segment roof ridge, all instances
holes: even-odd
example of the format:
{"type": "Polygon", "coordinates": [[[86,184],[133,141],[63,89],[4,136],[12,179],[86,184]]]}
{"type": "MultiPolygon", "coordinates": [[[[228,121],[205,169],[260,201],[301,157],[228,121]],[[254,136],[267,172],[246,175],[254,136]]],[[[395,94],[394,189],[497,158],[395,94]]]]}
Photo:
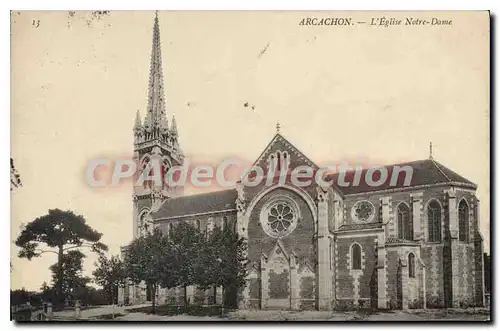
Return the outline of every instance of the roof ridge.
{"type": "Polygon", "coordinates": [[[179,199],[183,199],[191,197],[195,197],[199,196],[215,194],[215,193],[219,193],[231,191],[233,190],[236,191],[236,189],[234,188],[230,188],[226,189],[214,191],[199,193],[187,195],[178,196],[169,198],[170,199],[165,200],[165,202],[168,201],[179,199]]]}
{"type": "Polygon", "coordinates": [[[430,159],[430,160],[433,164],[447,180],[451,182],[452,181],[446,173],[442,170],[440,166],[438,165],[441,165],[434,160],[435,159],[430,159]]]}
{"type": "MultiPolygon", "coordinates": [[[[417,160],[405,162],[395,163],[389,164],[375,165],[377,166],[362,167],[362,169],[363,171],[376,168],[379,167],[393,167],[399,165],[408,165],[423,162],[430,161],[427,159],[420,159],[422,160],[417,160]]],[[[351,168],[350,170],[343,172],[326,173],[326,175],[330,175],[344,173],[355,172],[356,170],[355,168],[351,168]]]]}
{"type": "Polygon", "coordinates": [[[318,168],[320,168],[317,164],[304,153],[295,145],[291,142],[285,137],[280,133],[277,134],[281,136],[282,140],[283,139],[288,143],[303,156],[305,157],[307,161],[308,161],[314,166],[318,168]]]}

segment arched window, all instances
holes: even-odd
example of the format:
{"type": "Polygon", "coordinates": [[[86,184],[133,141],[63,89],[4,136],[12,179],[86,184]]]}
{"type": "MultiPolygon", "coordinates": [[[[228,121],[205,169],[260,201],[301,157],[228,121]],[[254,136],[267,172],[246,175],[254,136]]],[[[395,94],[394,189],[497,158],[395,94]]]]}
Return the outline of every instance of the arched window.
{"type": "Polygon", "coordinates": [[[415,278],[415,255],[412,253],[410,253],[408,257],[408,265],[409,277],[411,278],[415,278]]]}
{"type": "Polygon", "coordinates": [[[441,205],[436,201],[434,200],[429,203],[428,208],[427,214],[428,218],[428,242],[441,242],[441,205]]]}
{"type": "Polygon", "coordinates": [[[361,248],[359,244],[356,243],[352,245],[351,250],[351,260],[352,258],[351,265],[351,269],[356,270],[362,269],[361,268],[361,248]]]}
{"type": "Polygon", "coordinates": [[[143,184],[144,189],[152,186],[152,184],[151,180],[147,180],[145,179],[147,175],[151,176],[152,175],[151,173],[152,169],[149,169],[150,165],[149,164],[150,160],[149,156],[145,156],[142,161],[141,164],[141,175],[144,179],[143,184]]]}
{"type": "Polygon", "coordinates": [[[461,200],[459,204],[459,211],[458,215],[459,219],[459,241],[466,242],[470,241],[469,240],[469,209],[467,204],[465,200],[461,200]]]}
{"type": "Polygon", "coordinates": [[[170,169],[170,165],[167,160],[164,160],[161,166],[161,173],[162,189],[167,189],[169,185],[168,181],[170,180],[167,176],[168,170],[170,169]]]}
{"type": "Polygon", "coordinates": [[[274,172],[276,167],[276,159],[274,154],[271,154],[269,158],[269,170],[270,172],[274,172]]]}
{"type": "Polygon", "coordinates": [[[403,239],[409,240],[413,240],[413,223],[410,214],[410,210],[407,204],[403,203],[400,203],[397,208],[398,231],[398,238],[403,239]]]}
{"type": "Polygon", "coordinates": [[[196,220],[196,229],[199,230],[201,229],[201,224],[200,220],[196,220]]]}
{"type": "Polygon", "coordinates": [[[153,228],[152,220],[149,216],[149,210],[145,208],[140,214],[138,218],[137,231],[138,236],[140,237],[152,232],[153,228]]]}
{"type": "Polygon", "coordinates": [[[282,167],[285,169],[287,169],[289,164],[289,158],[288,158],[289,156],[287,152],[283,152],[282,157],[282,167]]]}

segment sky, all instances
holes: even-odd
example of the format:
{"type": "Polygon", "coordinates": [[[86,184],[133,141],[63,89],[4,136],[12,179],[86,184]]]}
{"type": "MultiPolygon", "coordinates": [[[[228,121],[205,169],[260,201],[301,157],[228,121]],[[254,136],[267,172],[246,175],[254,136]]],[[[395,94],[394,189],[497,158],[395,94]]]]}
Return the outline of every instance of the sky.
{"type": "MultiPolygon", "coordinates": [[[[427,158],[431,140],[435,159],[478,185],[477,195],[481,201],[481,229],[485,242],[485,250],[489,252],[489,138],[489,19],[485,12],[393,13],[363,12],[159,12],[167,117],[175,114],[181,148],[192,161],[213,161],[235,156],[248,160],[256,159],[274,135],[277,120],[281,125],[281,133],[317,164],[338,164],[341,160],[361,161],[373,164],[390,164],[427,158]],[[452,26],[418,27],[414,26],[382,27],[359,24],[352,26],[299,26],[303,17],[352,17],[354,22],[383,17],[436,17],[453,20],[452,26]]],[[[114,11],[101,15],[84,12],[11,12],[11,153],[24,185],[11,193],[11,240],[15,240],[23,225],[55,208],[68,209],[85,216],[89,225],[103,233],[102,240],[114,255],[132,239],[132,188],[127,185],[116,188],[90,188],[83,178],[89,159],[129,157],[133,154],[133,127],[136,110],[145,115],[154,11],[114,11]]],[[[16,258],[17,248],[11,243],[11,288],[39,289],[43,281],[50,281],[49,265],[55,263],[55,256],[46,256],[30,261],[16,258]]],[[[90,253],[85,261],[85,275],[91,275],[95,256],[90,253]]]]}

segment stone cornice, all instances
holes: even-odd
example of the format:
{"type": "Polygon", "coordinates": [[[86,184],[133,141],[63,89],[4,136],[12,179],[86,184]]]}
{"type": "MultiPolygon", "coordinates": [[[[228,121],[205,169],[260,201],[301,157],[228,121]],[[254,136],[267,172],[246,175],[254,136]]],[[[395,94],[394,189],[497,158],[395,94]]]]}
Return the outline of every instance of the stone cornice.
{"type": "Polygon", "coordinates": [[[443,182],[445,183],[427,184],[425,185],[411,186],[399,188],[389,189],[374,191],[363,192],[350,194],[345,194],[345,198],[351,197],[382,194],[409,191],[439,187],[444,186],[454,186],[464,188],[472,188],[474,192],[477,188],[476,184],[471,184],[455,182],[443,182]]]}

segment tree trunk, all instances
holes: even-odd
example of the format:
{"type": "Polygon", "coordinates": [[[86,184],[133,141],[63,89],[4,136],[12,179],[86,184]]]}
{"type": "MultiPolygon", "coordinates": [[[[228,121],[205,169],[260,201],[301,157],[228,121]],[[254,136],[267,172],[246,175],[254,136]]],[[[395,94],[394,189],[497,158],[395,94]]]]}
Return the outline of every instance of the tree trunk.
{"type": "Polygon", "coordinates": [[[221,315],[225,314],[224,313],[225,297],[225,286],[222,286],[222,297],[221,302],[222,300],[221,305],[221,315]]]}
{"type": "Polygon", "coordinates": [[[63,247],[61,244],[58,248],[58,261],[57,274],[56,295],[56,304],[57,306],[61,306],[64,301],[63,294],[63,263],[63,247]]]}
{"type": "Polygon", "coordinates": [[[184,285],[184,304],[186,310],[188,305],[187,289],[187,285],[184,285]]]}
{"type": "Polygon", "coordinates": [[[111,295],[112,303],[112,320],[114,320],[115,316],[115,308],[114,297],[114,293],[113,291],[111,295]]]}
{"type": "Polygon", "coordinates": [[[151,283],[152,293],[153,291],[152,296],[152,314],[155,314],[156,302],[156,285],[154,282],[152,285],[151,283]]]}

